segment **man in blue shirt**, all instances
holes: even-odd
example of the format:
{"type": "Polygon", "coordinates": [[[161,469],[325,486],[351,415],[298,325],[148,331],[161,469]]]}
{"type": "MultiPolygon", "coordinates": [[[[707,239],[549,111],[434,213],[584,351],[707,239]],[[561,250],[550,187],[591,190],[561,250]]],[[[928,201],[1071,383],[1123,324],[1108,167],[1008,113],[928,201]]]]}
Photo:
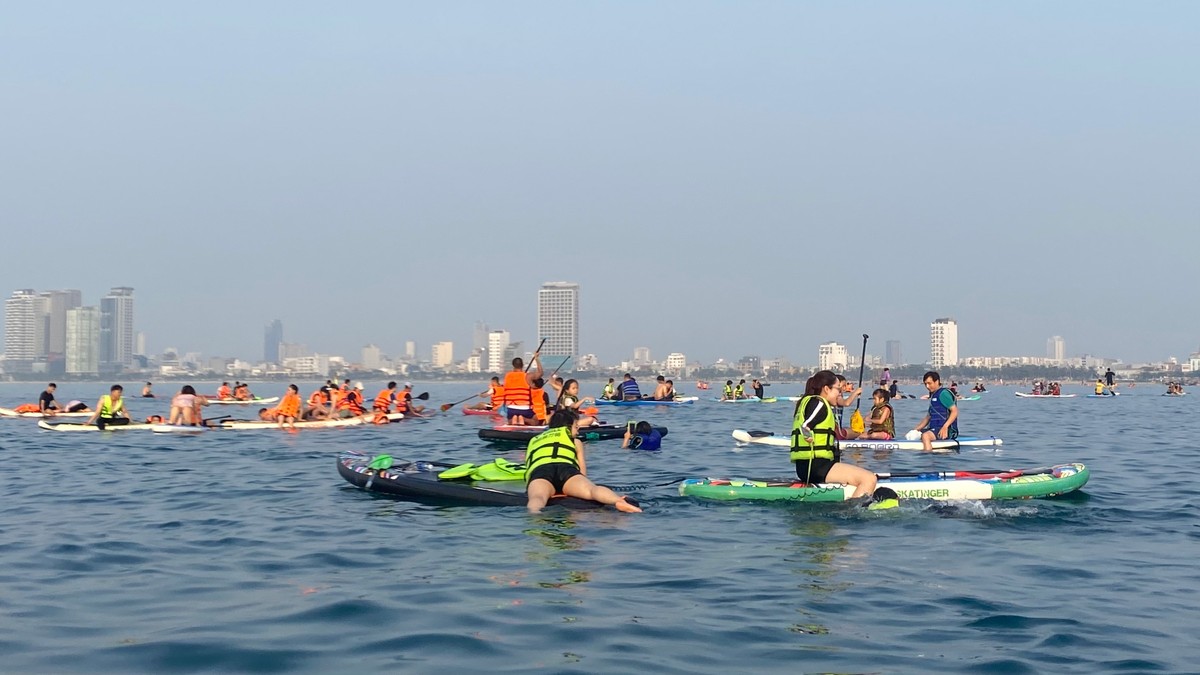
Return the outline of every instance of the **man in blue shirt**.
{"type": "Polygon", "coordinates": [[[623,382],[617,387],[618,399],[627,401],[634,400],[640,400],[642,397],[639,386],[636,381],[629,373],[624,373],[623,382]]]}

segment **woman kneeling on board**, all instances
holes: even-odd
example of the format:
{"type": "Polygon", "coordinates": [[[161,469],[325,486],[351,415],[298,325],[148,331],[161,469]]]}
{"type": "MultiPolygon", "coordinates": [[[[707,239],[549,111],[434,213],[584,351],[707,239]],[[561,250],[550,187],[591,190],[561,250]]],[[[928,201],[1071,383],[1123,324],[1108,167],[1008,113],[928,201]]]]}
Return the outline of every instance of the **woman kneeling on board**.
{"type": "Polygon", "coordinates": [[[830,483],[839,483],[855,486],[854,498],[872,494],[876,486],[877,478],[875,474],[860,467],[840,461],[840,452],[837,446],[837,422],[832,408],[843,397],[837,376],[829,370],[822,370],[813,375],[807,382],[805,394],[796,405],[792,434],[790,459],[795,463],[798,478],[807,484],[830,483]]]}
{"type": "Polygon", "coordinates": [[[557,411],[551,416],[548,429],[530,440],[527,450],[526,459],[527,509],[533,513],[538,513],[555,493],[611,505],[624,512],[642,512],[635,502],[615,493],[609,488],[593,484],[586,476],[586,465],[583,443],[576,438],[578,431],[578,416],[574,411],[564,409],[557,411]]]}

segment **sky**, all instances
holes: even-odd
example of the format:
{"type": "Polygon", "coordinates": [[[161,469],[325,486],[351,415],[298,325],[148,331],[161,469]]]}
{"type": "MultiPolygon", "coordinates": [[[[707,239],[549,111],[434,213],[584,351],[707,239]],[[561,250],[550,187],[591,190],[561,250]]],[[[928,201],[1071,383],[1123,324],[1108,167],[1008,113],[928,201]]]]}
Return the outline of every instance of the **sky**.
{"type": "Polygon", "coordinates": [[[818,344],[832,339],[882,356],[886,339],[901,340],[906,362],[928,358],[929,322],[943,316],[959,321],[960,355],[1045,355],[1047,337],[1063,335],[1067,352],[1145,362],[1200,349],[1200,314],[1193,307],[1200,228],[1200,40],[1200,3],[1186,2],[448,2],[5,2],[0,38],[0,295],[18,288],[80,288],[91,305],[113,285],[136,288],[136,321],[150,347],[261,359],[264,323],[281,318],[287,341],[355,358],[367,342],[395,355],[412,339],[426,357],[434,341],[453,340],[462,359],[476,319],[535,343],[536,292],[546,280],[581,283],[581,350],[612,364],[647,346],[656,359],[676,350],[703,361],[753,354],[815,364],[818,344]]]}

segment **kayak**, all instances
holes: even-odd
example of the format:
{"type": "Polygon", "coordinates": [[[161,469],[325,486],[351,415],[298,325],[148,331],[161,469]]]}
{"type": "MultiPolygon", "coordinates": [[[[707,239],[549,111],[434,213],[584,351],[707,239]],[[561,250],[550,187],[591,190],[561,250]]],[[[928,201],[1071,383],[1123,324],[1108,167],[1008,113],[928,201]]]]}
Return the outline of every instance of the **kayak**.
{"type": "MultiPolygon", "coordinates": [[[[439,505],[488,506],[526,506],[525,481],[498,481],[440,480],[437,473],[453,465],[436,462],[412,462],[394,465],[388,469],[376,470],[369,468],[371,456],[346,453],[337,458],[338,473],[347,481],[356,487],[412,501],[439,505]]],[[[552,497],[549,504],[580,508],[602,508],[598,503],[564,496],[552,497]]]]}
{"type": "Polygon", "coordinates": [[[18,412],[14,409],[0,407],[0,417],[11,417],[44,419],[59,418],[84,418],[89,417],[93,414],[91,411],[81,412],[60,412],[50,416],[40,412],[18,412]]]}
{"type": "MultiPolygon", "coordinates": [[[[901,499],[960,500],[991,500],[1041,498],[1061,495],[1080,489],[1088,482],[1090,470],[1080,462],[1033,469],[977,472],[961,471],[879,474],[878,488],[891,488],[901,499]]],[[[689,478],[682,482],[679,489],[680,495],[706,499],[731,501],[740,500],[838,502],[850,499],[856,489],[852,486],[839,484],[803,484],[794,479],[766,480],[750,480],[738,478],[689,478]]]]}
{"type": "Polygon", "coordinates": [[[266,398],[255,398],[250,400],[218,399],[214,397],[208,399],[208,404],[219,405],[247,405],[272,403],[277,401],[281,398],[277,396],[266,398]]]}
{"type": "Polygon", "coordinates": [[[699,398],[695,396],[679,397],[672,400],[664,400],[644,399],[624,401],[598,399],[595,401],[597,405],[607,405],[624,407],[649,405],[658,406],[675,406],[695,403],[699,398]]]}
{"type": "Polygon", "coordinates": [[[773,403],[777,401],[779,397],[766,397],[762,398],[754,397],[747,397],[749,398],[735,399],[715,398],[711,400],[721,403],[773,403]]]}
{"type": "MultiPolygon", "coordinates": [[[[515,442],[526,443],[538,434],[546,430],[547,426],[533,426],[501,425],[493,428],[479,429],[478,438],[493,442],[515,442]]],[[[580,428],[579,439],[586,441],[619,439],[623,438],[627,428],[626,425],[609,424],[580,428]]],[[[667,427],[654,426],[662,436],[666,436],[668,432],[667,427]]]]}
{"type": "MultiPolygon", "coordinates": [[[[75,422],[70,422],[54,423],[44,420],[39,420],[37,424],[39,428],[48,430],[70,432],[95,432],[102,430],[97,425],[75,422]]],[[[124,425],[107,425],[102,431],[134,430],[147,430],[157,425],[142,423],[131,423],[124,425]]]]}
{"type": "MultiPolygon", "coordinates": [[[[922,441],[910,441],[903,439],[884,440],[864,439],[854,439],[837,441],[839,449],[909,450],[923,450],[922,441]]],[[[931,443],[934,452],[958,452],[960,447],[996,447],[1003,444],[1002,439],[994,437],[961,437],[953,440],[936,440],[931,443]]],[[[790,435],[782,436],[773,435],[769,432],[739,430],[732,431],[733,438],[739,443],[768,445],[782,447],[790,447],[791,441],[790,435]]]]}
{"type": "Polygon", "coordinates": [[[1076,394],[1061,394],[1057,395],[1045,394],[1036,394],[1020,392],[1015,392],[1016,397],[1031,398],[1073,398],[1077,396],[1076,394]]]}

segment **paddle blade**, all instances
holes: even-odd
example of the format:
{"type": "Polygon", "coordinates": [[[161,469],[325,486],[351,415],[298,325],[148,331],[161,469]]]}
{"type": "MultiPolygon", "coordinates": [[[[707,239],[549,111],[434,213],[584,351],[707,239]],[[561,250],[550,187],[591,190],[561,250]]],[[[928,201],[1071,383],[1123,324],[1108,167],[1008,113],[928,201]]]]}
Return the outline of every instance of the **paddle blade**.
{"type": "Polygon", "coordinates": [[[450,403],[446,403],[448,404],[442,404],[439,409],[443,412],[445,412],[452,408],[454,404],[450,403]]]}
{"type": "Polygon", "coordinates": [[[416,399],[423,400],[428,400],[429,398],[429,393],[427,392],[422,392],[421,394],[415,397],[416,399]]]}
{"type": "Polygon", "coordinates": [[[857,433],[863,433],[865,430],[865,422],[859,410],[855,410],[851,416],[850,425],[851,430],[857,433]]]}

